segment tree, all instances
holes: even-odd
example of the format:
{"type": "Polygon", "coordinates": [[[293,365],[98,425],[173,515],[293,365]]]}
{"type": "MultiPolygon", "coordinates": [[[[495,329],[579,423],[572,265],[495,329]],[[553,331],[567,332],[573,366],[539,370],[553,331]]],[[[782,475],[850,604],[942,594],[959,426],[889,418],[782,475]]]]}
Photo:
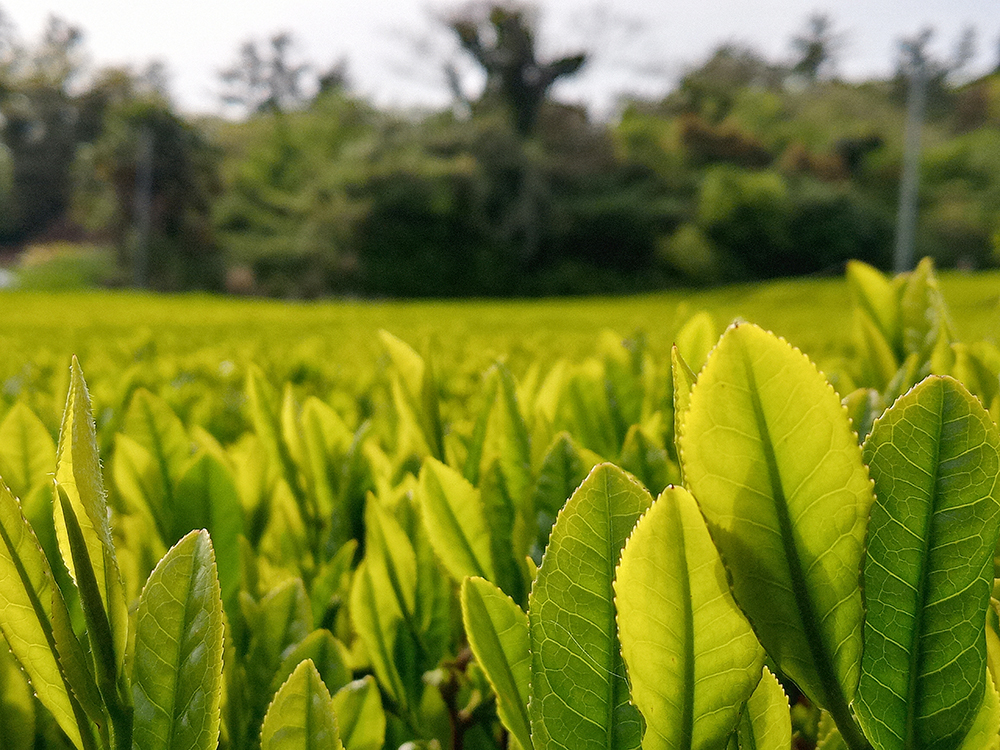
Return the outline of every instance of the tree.
{"type": "Polygon", "coordinates": [[[792,72],[800,75],[810,82],[814,82],[823,74],[834,68],[837,53],[843,42],[843,34],[833,31],[833,24],[829,14],[815,13],[808,18],[806,30],[792,39],[792,45],[797,58],[792,68],[792,72]]]}
{"type": "Polygon", "coordinates": [[[678,92],[668,98],[665,104],[677,106],[680,110],[695,113],[714,124],[721,123],[730,112],[740,92],[748,86],[756,86],[779,91],[787,74],[787,68],[772,64],[753,48],[738,44],[728,43],[719,46],[701,66],[688,71],[681,80],[678,92]]]}
{"type": "Polygon", "coordinates": [[[0,94],[0,134],[9,154],[9,167],[13,198],[10,202],[1,240],[18,243],[56,223],[65,214],[70,198],[70,175],[78,138],[78,107],[69,87],[83,69],[82,31],[55,16],[50,17],[39,44],[33,49],[22,51],[14,40],[14,34],[6,20],[0,20],[0,42],[3,76],[0,94]]]}
{"type": "Polygon", "coordinates": [[[133,94],[107,101],[101,132],[91,148],[83,150],[77,162],[77,187],[75,201],[80,219],[92,229],[110,237],[117,247],[122,271],[134,271],[138,263],[142,282],[159,289],[218,288],[221,284],[221,257],[211,221],[212,202],[222,187],[218,172],[218,152],[206,142],[200,132],[173,112],[166,100],[151,94],[133,94]],[[146,230],[137,227],[143,214],[148,218],[148,237],[136,236],[146,230]],[[148,187],[141,186],[144,176],[148,187]]]}
{"type": "Polygon", "coordinates": [[[298,107],[304,103],[303,78],[311,66],[307,64],[295,64],[290,59],[294,41],[289,32],[280,32],[271,36],[266,47],[262,50],[256,41],[247,41],[240,48],[237,62],[219,74],[225,87],[220,97],[224,103],[242,108],[245,114],[250,115],[267,112],[281,112],[298,107]]]}
{"type": "Polygon", "coordinates": [[[580,53],[564,57],[545,63],[538,61],[532,19],[526,10],[515,5],[493,4],[484,8],[479,7],[452,17],[448,23],[462,47],[486,73],[486,83],[480,102],[496,102],[510,110],[517,131],[523,138],[533,134],[541,107],[556,80],[578,73],[586,61],[586,54],[580,53]]]}

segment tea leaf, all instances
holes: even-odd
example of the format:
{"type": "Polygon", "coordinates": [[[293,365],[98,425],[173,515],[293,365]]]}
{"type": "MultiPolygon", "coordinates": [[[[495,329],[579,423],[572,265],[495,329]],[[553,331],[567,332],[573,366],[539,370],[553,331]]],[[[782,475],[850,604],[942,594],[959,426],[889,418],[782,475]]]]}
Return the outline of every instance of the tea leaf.
{"type": "Polygon", "coordinates": [[[193,531],[168,551],[149,577],[141,595],[136,616],[136,635],[133,672],[134,740],[136,747],[154,747],[166,750],[215,750],[219,740],[223,660],[223,620],[221,595],[211,541],[206,531],[193,531]]]}
{"type": "Polygon", "coordinates": [[[191,443],[180,419],[164,401],[143,388],[139,388],[134,393],[124,420],[124,432],[134,439],[150,452],[157,468],[163,497],[168,504],[172,501],[174,488],[191,454],[191,443]]]}
{"type": "Polygon", "coordinates": [[[347,664],[349,657],[346,647],[328,630],[320,629],[314,631],[293,647],[288,650],[272,681],[272,690],[276,691],[288,678],[299,664],[306,659],[312,660],[328,689],[336,691],[351,681],[351,674],[347,664]]]}
{"type": "MultiPolygon", "coordinates": [[[[79,364],[74,356],[71,368],[70,385],[60,433],[55,479],[79,526],[84,547],[79,552],[86,555],[92,568],[100,602],[92,603],[105,611],[109,626],[111,664],[118,675],[122,674],[128,637],[128,614],[122,582],[115,555],[111,532],[110,513],[106,501],[89,395],[79,364]]],[[[66,516],[66,503],[57,500],[54,504],[55,526],[61,555],[73,579],[78,582],[77,563],[71,550],[66,516]]]]}
{"type": "Polygon", "coordinates": [[[0,605],[0,626],[10,648],[26,673],[39,700],[49,711],[77,748],[84,747],[78,722],[82,712],[74,703],[58,662],[58,653],[51,623],[54,607],[65,607],[61,595],[53,582],[49,565],[16,500],[7,488],[0,481],[0,605]]]}
{"type": "Polygon", "coordinates": [[[893,284],[880,272],[868,264],[858,261],[849,261],[846,270],[846,277],[854,303],[875,328],[887,346],[889,354],[894,357],[902,355],[902,334],[900,316],[899,294],[893,284]]]}
{"type": "Polygon", "coordinates": [[[991,679],[987,679],[987,683],[982,703],[971,728],[960,746],[960,750],[997,750],[1000,746],[1000,697],[991,679]]]}
{"type": "Polygon", "coordinates": [[[620,467],[631,473],[644,484],[651,493],[659,493],[667,486],[670,480],[669,466],[666,451],[647,432],[641,425],[633,424],[628,430],[621,453],[617,462],[620,467]]]}
{"type": "Polygon", "coordinates": [[[386,726],[386,719],[376,681],[368,674],[363,679],[352,682],[337,691],[333,698],[333,705],[341,738],[346,750],[381,750],[385,742],[386,726]]]}
{"type": "Polygon", "coordinates": [[[485,673],[496,696],[499,717],[521,750],[531,750],[530,723],[528,712],[528,690],[531,673],[531,661],[529,645],[528,617],[513,601],[494,585],[482,578],[466,578],[462,585],[461,598],[464,627],[475,658],[485,673]]]}
{"type": "Polygon", "coordinates": [[[674,420],[674,435],[675,449],[679,456],[679,449],[677,445],[681,431],[681,426],[690,405],[690,394],[698,377],[682,357],[678,348],[674,346],[671,351],[671,377],[673,388],[672,400],[674,420]]]}
{"type": "Polygon", "coordinates": [[[632,690],[632,699],[645,719],[646,729],[641,743],[644,750],[684,750],[721,745],[734,732],[744,706],[760,680],[764,654],[747,621],[731,596],[724,568],[693,497],[681,487],[666,489],[638,523],[624,548],[614,585],[619,636],[632,690]]]}
{"type": "Polygon", "coordinates": [[[338,734],[332,699],[316,668],[310,660],[305,660],[299,665],[277,693],[265,716],[261,731],[261,750],[344,750],[338,734]]]}
{"type": "Polygon", "coordinates": [[[174,523],[170,542],[193,529],[205,528],[212,538],[223,600],[229,609],[235,606],[237,593],[240,585],[239,538],[243,531],[243,512],[233,473],[221,460],[207,451],[202,451],[188,462],[176,484],[174,523]]]}
{"type": "MultiPolygon", "coordinates": [[[[353,625],[367,652],[379,684],[404,712],[410,707],[410,689],[395,662],[397,643],[403,620],[402,614],[392,593],[378,590],[366,562],[362,561],[355,573],[350,596],[350,612],[353,625]]],[[[379,586],[385,587],[385,581],[380,581],[379,586]]]]}
{"type": "Polygon", "coordinates": [[[765,666],[762,678],[748,701],[738,726],[737,733],[740,747],[749,750],[787,750],[792,744],[792,729],[790,720],[788,699],[774,675],[765,666]]]}
{"type": "Polygon", "coordinates": [[[459,581],[468,574],[494,580],[496,575],[490,551],[490,536],[479,492],[456,471],[432,458],[427,458],[420,472],[419,499],[427,532],[435,549],[449,573],[459,581]]]}
{"type": "Polygon", "coordinates": [[[33,750],[35,746],[36,724],[36,713],[31,686],[12,654],[0,645],[0,702],[0,736],[4,737],[4,750],[33,750]]]}
{"type": "Polygon", "coordinates": [[[771,658],[815,703],[830,710],[851,745],[864,746],[847,708],[857,689],[862,642],[863,603],[858,580],[872,490],[859,448],[837,395],[810,361],[783,341],[753,325],[742,324],[728,328],[692,390],[690,408],[682,428],[681,445],[685,481],[698,501],[712,536],[731,575],[734,595],[771,658]]]}
{"type": "Polygon", "coordinates": [[[55,443],[41,420],[23,402],[15,402],[0,425],[0,475],[15,496],[25,500],[33,488],[50,481],[51,472],[55,462],[55,443]]]}
{"type": "Polygon", "coordinates": [[[1000,437],[988,414],[962,385],[948,377],[929,377],[901,398],[878,420],[863,447],[878,497],[872,509],[864,581],[868,611],[865,626],[865,648],[856,710],[866,732],[878,748],[958,747],[980,707],[985,687],[986,653],[983,626],[992,587],[994,547],[1000,527],[1000,494],[996,485],[1000,466],[1000,437]]]}
{"type": "Polygon", "coordinates": [[[560,512],[529,598],[529,619],[532,662],[529,713],[534,747],[574,750],[615,750],[640,747],[642,719],[631,704],[617,635],[612,583],[622,546],[639,517],[652,503],[649,494],[622,470],[605,463],[595,468],[560,512]]]}

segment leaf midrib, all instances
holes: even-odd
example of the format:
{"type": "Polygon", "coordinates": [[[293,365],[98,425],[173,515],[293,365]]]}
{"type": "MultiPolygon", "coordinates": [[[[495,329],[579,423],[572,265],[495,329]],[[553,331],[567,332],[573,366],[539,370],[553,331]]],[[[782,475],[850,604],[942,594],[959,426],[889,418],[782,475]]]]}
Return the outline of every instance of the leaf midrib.
{"type": "Polygon", "coordinates": [[[929,568],[928,561],[932,532],[931,526],[939,495],[941,437],[944,415],[944,405],[946,394],[941,386],[935,389],[938,396],[937,418],[934,422],[934,433],[932,443],[933,456],[932,461],[933,471],[929,473],[923,545],[918,563],[920,570],[916,588],[916,604],[913,625],[910,635],[909,662],[909,676],[905,701],[906,710],[905,729],[905,748],[917,747],[916,723],[917,695],[920,674],[918,669],[922,651],[918,648],[929,584],[929,568]]]}
{"type": "Polygon", "coordinates": [[[162,439],[148,399],[143,398],[141,406],[158,466],[165,493],[165,507],[173,508],[173,484],[162,439]]]}
{"type": "MultiPolygon", "coordinates": [[[[614,748],[614,724],[615,700],[614,647],[609,647],[607,651],[607,663],[605,667],[605,673],[608,677],[608,695],[606,719],[606,748],[614,748]]],[[[607,554],[605,560],[608,565],[615,559],[613,532],[614,525],[612,513],[611,490],[611,473],[605,469],[603,477],[604,485],[602,494],[606,505],[607,533],[605,537],[607,554]]],[[[615,618],[615,610],[613,606],[608,608],[609,622],[605,632],[610,634],[612,642],[616,641],[617,624],[615,618]]],[[[606,601],[612,601],[613,595],[613,566],[610,575],[606,576],[607,584],[606,601]]]]}
{"type": "Polygon", "coordinates": [[[679,507],[675,504],[673,508],[680,533],[678,534],[681,569],[680,574],[684,607],[684,644],[685,648],[683,713],[682,714],[682,738],[679,747],[688,748],[693,746],[695,675],[694,665],[695,659],[694,634],[694,609],[691,592],[690,571],[687,555],[687,539],[684,526],[684,520],[679,507]]]}
{"type": "Polygon", "coordinates": [[[755,421],[761,438],[761,447],[767,467],[768,475],[775,501],[774,507],[791,584],[791,588],[807,643],[826,706],[839,727],[845,719],[850,721],[850,713],[846,698],[841,690],[829,654],[822,644],[822,634],[819,630],[812,600],[804,577],[798,550],[794,539],[791,519],[768,423],[761,401],[751,360],[746,348],[740,347],[749,387],[749,393],[755,421]]]}
{"type": "MultiPolygon", "coordinates": [[[[523,723],[523,729],[527,729],[527,735],[530,739],[530,718],[527,711],[527,705],[522,702],[516,679],[513,673],[513,669],[502,643],[499,634],[493,626],[492,618],[479,591],[471,583],[469,584],[470,600],[475,596],[477,609],[481,612],[480,616],[490,623],[489,633],[494,646],[502,656],[503,674],[512,689],[519,715],[523,723]]],[[[528,747],[522,750],[529,750],[528,747]]]]}
{"type": "Polygon", "coordinates": [[[430,468],[428,479],[432,478],[435,485],[432,492],[438,496],[441,501],[438,505],[444,508],[448,520],[451,526],[457,530],[462,549],[468,556],[475,567],[474,574],[490,581],[491,578],[483,568],[481,563],[472,546],[471,542],[468,538],[463,527],[450,503],[442,483],[434,470],[430,468]]]}
{"type": "Polygon", "coordinates": [[[184,647],[184,637],[188,631],[191,595],[193,587],[192,582],[196,564],[195,556],[196,551],[192,550],[186,580],[187,584],[183,604],[183,615],[181,636],[177,640],[177,645],[174,671],[172,675],[170,721],[168,731],[168,742],[166,747],[172,747],[176,733],[177,720],[178,690],[180,682],[181,664],[184,647]]]}

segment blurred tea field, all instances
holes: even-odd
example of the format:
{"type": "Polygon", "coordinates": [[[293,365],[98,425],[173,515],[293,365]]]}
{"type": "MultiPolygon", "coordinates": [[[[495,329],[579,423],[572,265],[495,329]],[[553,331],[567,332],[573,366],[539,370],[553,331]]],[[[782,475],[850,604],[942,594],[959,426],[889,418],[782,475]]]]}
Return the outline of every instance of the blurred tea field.
{"type": "MultiPolygon", "coordinates": [[[[445,394],[459,402],[477,389],[483,372],[495,361],[503,360],[519,380],[531,366],[544,369],[561,357],[576,362],[595,352],[601,338],[629,341],[640,335],[657,361],[669,361],[669,348],[680,325],[697,311],[709,311],[720,330],[739,316],[787,338],[821,365],[837,370],[837,363],[854,356],[850,294],[842,277],[727,286],[704,291],[674,291],[640,296],[498,301],[369,301],[349,300],[300,303],[194,295],[155,296],[130,293],[78,293],[6,292],[0,298],[0,410],[22,399],[55,431],[66,388],[70,356],[78,355],[92,388],[99,425],[103,409],[122,404],[132,390],[142,385],[164,397],[185,420],[201,423],[224,441],[243,432],[243,387],[249,363],[257,363],[273,383],[292,382],[302,395],[316,394],[349,414],[365,407],[363,395],[377,378],[385,355],[376,333],[386,329],[421,352],[431,351],[445,394]]],[[[1000,322],[1000,272],[941,275],[941,284],[959,339],[996,341],[1000,322]]]]}

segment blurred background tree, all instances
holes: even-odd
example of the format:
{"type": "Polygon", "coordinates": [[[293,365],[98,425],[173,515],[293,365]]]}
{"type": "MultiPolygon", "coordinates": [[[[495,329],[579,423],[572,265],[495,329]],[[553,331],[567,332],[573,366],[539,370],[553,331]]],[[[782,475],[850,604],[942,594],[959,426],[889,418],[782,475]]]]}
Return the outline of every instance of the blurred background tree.
{"type": "Polygon", "coordinates": [[[235,106],[244,116],[267,112],[282,112],[302,106],[307,99],[303,88],[303,78],[310,68],[309,64],[295,63],[291,60],[294,43],[292,35],[287,32],[280,32],[271,36],[264,48],[256,41],[247,41],[240,48],[237,61],[219,74],[224,87],[221,98],[224,103],[235,106]]]}
{"type": "Polygon", "coordinates": [[[448,24],[457,37],[462,47],[483,70],[486,81],[479,103],[481,107],[500,107],[510,112],[517,133],[525,138],[534,132],[539,114],[551,88],[559,79],[577,74],[586,62],[587,56],[582,52],[544,63],[538,60],[534,27],[537,22],[526,8],[511,4],[474,5],[451,17],[448,24]]]}
{"type": "Polygon", "coordinates": [[[835,71],[837,57],[844,43],[844,35],[834,30],[833,22],[830,16],[824,13],[813,13],[807,20],[805,30],[792,38],[791,42],[796,58],[791,69],[793,73],[802,76],[806,81],[813,83],[824,75],[830,75],[835,71]]]}

